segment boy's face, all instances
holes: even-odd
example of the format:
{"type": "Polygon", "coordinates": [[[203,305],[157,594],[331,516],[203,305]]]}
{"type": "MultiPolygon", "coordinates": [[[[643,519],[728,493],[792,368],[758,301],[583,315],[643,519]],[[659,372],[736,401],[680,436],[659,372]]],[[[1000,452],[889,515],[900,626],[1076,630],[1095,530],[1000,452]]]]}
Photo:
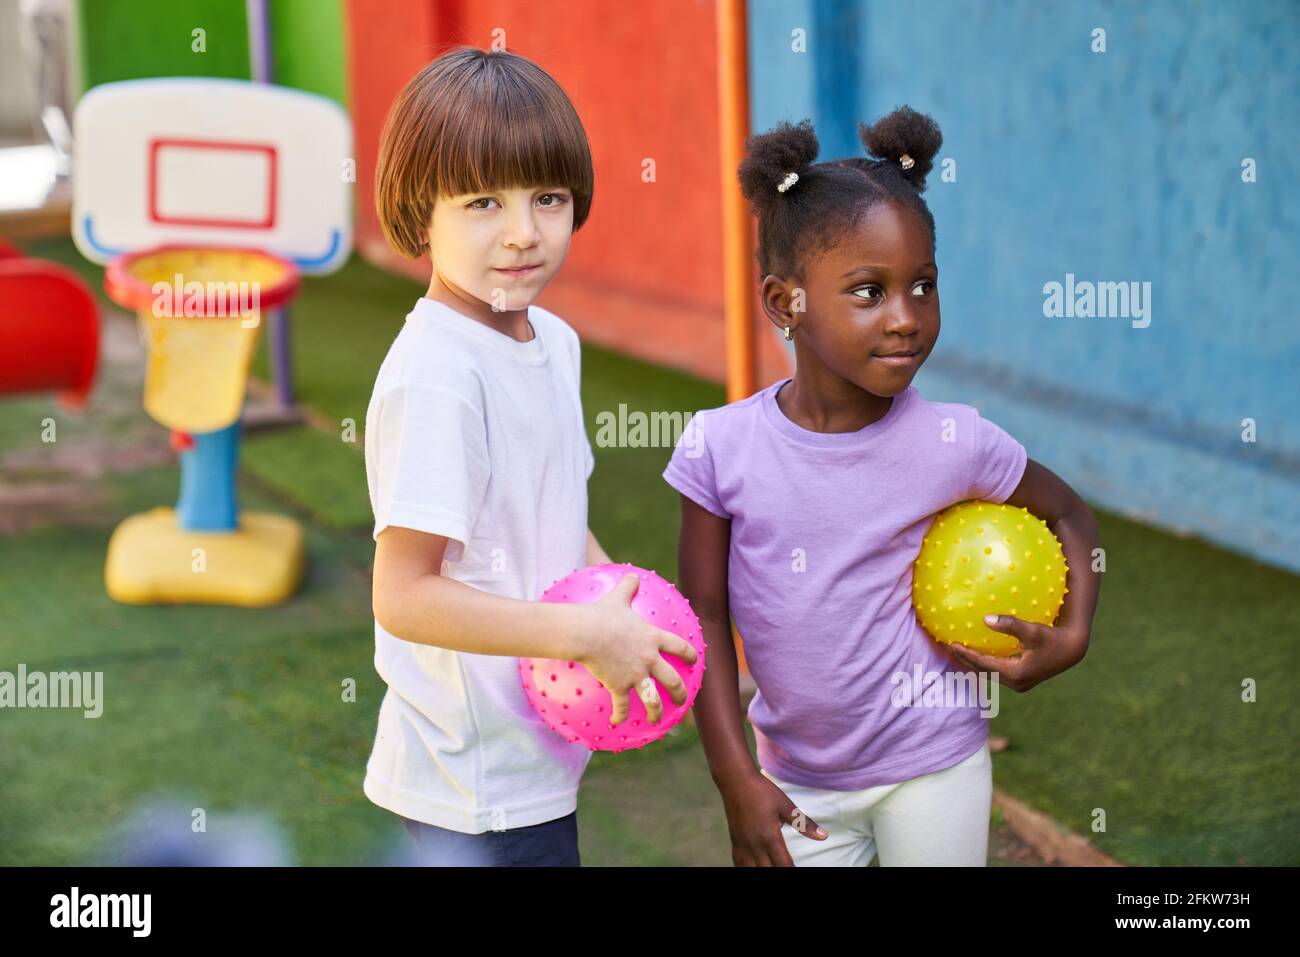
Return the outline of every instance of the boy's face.
{"type": "Polygon", "coordinates": [[[567,254],[573,231],[573,198],[570,190],[563,187],[512,188],[436,199],[429,231],[431,256],[436,274],[447,284],[482,301],[494,312],[524,309],[534,301],[559,268],[567,254]],[[520,271],[511,267],[532,267],[520,271]]]}

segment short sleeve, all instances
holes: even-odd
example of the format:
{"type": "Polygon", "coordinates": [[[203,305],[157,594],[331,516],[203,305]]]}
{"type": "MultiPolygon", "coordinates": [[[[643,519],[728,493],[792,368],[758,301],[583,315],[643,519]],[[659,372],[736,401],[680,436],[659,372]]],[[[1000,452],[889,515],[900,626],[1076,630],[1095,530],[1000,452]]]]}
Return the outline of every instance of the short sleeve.
{"type": "Polygon", "coordinates": [[[718,498],[715,469],[712,454],[705,439],[706,426],[698,413],[688,423],[678,441],[663,475],[664,480],[672,487],[714,515],[728,519],[732,518],[718,498]]]}
{"type": "Polygon", "coordinates": [[[1023,445],[996,424],[975,413],[974,420],[973,457],[969,473],[969,481],[966,498],[1002,503],[1014,492],[1024,474],[1027,460],[1027,452],[1023,445]]]}
{"type": "Polygon", "coordinates": [[[374,539],[389,525],[447,537],[446,562],[461,562],[486,492],[490,467],[483,413],[459,392],[435,384],[405,384],[386,392],[378,402],[375,442],[374,539]]]}
{"type": "MultiPolygon", "coordinates": [[[[567,337],[572,365],[575,372],[575,380],[578,386],[577,400],[579,409],[581,410],[581,346],[578,334],[569,327],[567,337]]],[[[585,468],[585,476],[589,480],[594,470],[595,460],[589,437],[583,422],[582,428],[585,468]]],[[[579,421],[584,422],[581,415],[579,421]]]]}
{"type": "MultiPolygon", "coordinates": [[[[594,455],[588,434],[581,414],[580,421],[585,459],[585,476],[589,480],[594,471],[595,461],[594,455]]],[[[579,389],[578,396],[578,404],[581,411],[581,345],[575,332],[572,337],[572,346],[574,353],[574,366],[579,389]]]]}

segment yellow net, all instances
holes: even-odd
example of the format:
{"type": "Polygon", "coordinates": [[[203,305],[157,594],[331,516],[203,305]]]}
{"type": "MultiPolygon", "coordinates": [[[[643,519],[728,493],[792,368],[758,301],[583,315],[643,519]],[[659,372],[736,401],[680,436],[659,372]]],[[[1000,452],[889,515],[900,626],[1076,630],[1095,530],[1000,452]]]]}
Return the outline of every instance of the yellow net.
{"type": "Polygon", "coordinates": [[[246,389],[248,369],[255,351],[260,327],[260,317],[255,315],[251,321],[239,318],[174,318],[142,313],[140,319],[144,328],[149,351],[144,394],[144,407],[152,418],[171,429],[194,433],[208,432],[227,427],[240,417],[246,389]]]}
{"type": "Polygon", "coordinates": [[[149,353],[143,402],[148,415],[173,430],[196,433],[214,431],[234,423],[241,415],[249,368],[260,335],[263,293],[280,289],[293,278],[283,262],[253,251],[169,249],[133,258],[127,272],[137,292],[147,287],[149,299],[136,295],[137,312],[149,353]]]}

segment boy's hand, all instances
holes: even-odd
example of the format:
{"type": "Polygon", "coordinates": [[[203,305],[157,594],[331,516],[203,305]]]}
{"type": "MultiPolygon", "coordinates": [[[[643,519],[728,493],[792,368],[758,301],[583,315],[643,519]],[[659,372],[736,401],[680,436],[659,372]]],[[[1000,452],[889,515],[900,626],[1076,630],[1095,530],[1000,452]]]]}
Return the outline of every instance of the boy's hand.
{"type": "Polygon", "coordinates": [[[973,670],[996,672],[1000,675],[999,682],[1018,692],[1023,692],[1077,664],[1086,654],[1090,636],[1065,627],[1056,627],[1030,622],[1008,615],[988,615],[984,620],[990,629],[1017,637],[1021,645],[1020,655],[1008,657],[987,655],[960,644],[946,645],[950,655],[958,664],[973,670]]]}
{"type": "Polygon", "coordinates": [[[691,665],[698,658],[694,647],[684,639],[646,623],[629,605],[639,586],[639,578],[634,572],[623,576],[615,587],[599,601],[583,607],[590,610],[589,625],[582,644],[589,650],[577,658],[611,694],[613,701],[610,723],[616,725],[627,719],[629,705],[628,690],[635,688],[645,707],[647,718],[651,723],[658,723],[662,717],[663,705],[653,679],[667,688],[674,704],[684,704],[687,696],[685,684],[675,668],[661,656],[661,651],[674,655],[691,665]]]}
{"type": "Polygon", "coordinates": [[[762,774],[755,771],[745,775],[733,783],[720,786],[730,833],[734,865],[739,866],[794,866],[782,832],[782,824],[789,824],[805,838],[824,841],[829,836],[816,822],[804,815],[781,789],[762,774]]]}

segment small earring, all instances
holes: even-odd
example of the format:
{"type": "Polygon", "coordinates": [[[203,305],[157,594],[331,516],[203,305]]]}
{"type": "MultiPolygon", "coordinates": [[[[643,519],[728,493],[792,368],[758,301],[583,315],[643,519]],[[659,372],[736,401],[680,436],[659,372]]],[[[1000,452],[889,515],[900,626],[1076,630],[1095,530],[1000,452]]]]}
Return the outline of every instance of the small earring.
{"type": "Polygon", "coordinates": [[[784,337],[786,341],[792,341],[794,333],[793,328],[789,326],[785,326],[783,332],[784,330],[784,337]]]}

